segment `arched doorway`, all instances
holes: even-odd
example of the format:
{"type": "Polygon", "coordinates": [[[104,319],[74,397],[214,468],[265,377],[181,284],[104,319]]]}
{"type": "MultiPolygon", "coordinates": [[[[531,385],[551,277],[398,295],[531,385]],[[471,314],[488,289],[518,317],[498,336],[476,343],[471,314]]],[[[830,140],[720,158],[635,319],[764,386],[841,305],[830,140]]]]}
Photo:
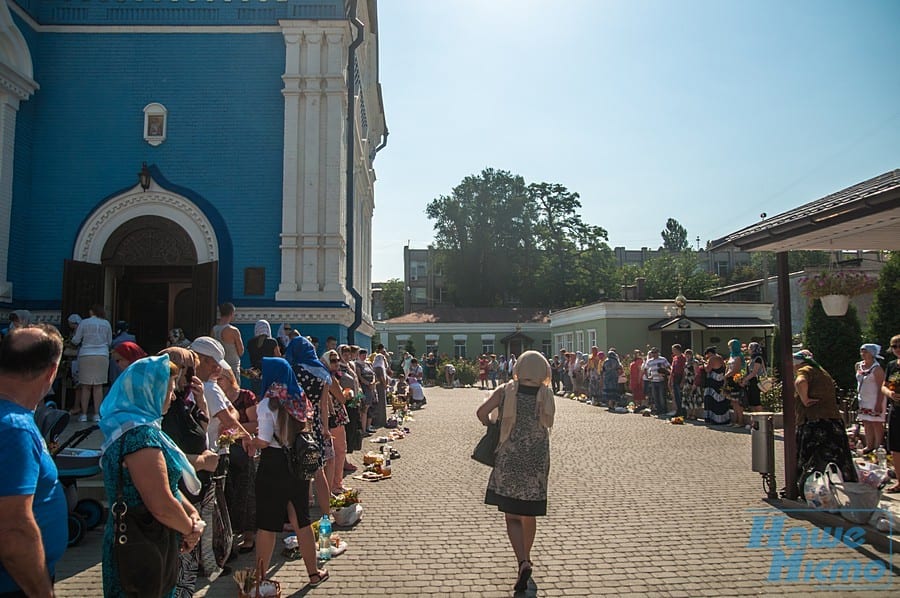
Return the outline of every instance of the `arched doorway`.
{"type": "Polygon", "coordinates": [[[182,327],[189,339],[209,332],[214,320],[217,283],[217,244],[210,223],[196,205],[185,198],[163,190],[154,183],[147,192],[137,188],[107,202],[93,213],[79,233],[74,260],[66,260],[63,279],[62,319],[70,313],[85,315],[92,304],[101,303],[106,307],[110,321],[126,320],[143,348],[152,354],[165,346],[168,332],[172,327],[182,327]]]}

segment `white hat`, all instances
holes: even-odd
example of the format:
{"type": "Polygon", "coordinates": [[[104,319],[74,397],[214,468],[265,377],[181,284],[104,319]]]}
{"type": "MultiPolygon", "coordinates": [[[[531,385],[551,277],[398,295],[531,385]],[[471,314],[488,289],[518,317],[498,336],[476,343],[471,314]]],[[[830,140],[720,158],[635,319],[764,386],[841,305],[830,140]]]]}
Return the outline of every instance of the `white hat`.
{"type": "Polygon", "coordinates": [[[225,353],[224,348],[218,340],[208,336],[202,336],[197,338],[191,343],[190,348],[196,353],[210,357],[216,360],[219,366],[230,371],[231,367],[225,359],[225,353]]]}

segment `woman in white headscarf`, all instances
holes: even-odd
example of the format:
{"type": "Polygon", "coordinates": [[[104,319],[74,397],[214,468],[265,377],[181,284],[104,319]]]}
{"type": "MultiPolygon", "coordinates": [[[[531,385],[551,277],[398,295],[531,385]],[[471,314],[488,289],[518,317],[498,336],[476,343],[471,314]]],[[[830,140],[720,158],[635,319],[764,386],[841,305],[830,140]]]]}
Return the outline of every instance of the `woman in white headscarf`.
{"type": "Polygon", "coordinates": [[[866,454],[871,453],[881,446],[884,440],[884,425],[886,417],[886,399],[881,390],[885,377],[884,370],[879,363],[881,347],[873,343],[865,343],[860,348],[861,361],[857,362],[855,366],[856,377],[858,384],[859,412],[858,418],[863,424],[865,432],[866,446],[862,453],[866,454]]]}
{"type": "Polygon", "coordinates": [[[491,414],[497,410],[500,423],[500,436],[495,463],[489,480],[485,498],[485,504],[494,505],[505,514],[507,532],[518,562],[518,574],[514,590],[525,591],[533,568],[530,556],[536,530],[536,516],[546,515],[548,478],[550,465],[549,444],[549,431],[553,424],[555,411],[554,396],[550,388],[551,368],[545,357],[537,351],[527,351],[517,358],[511,381],[497,388],[475,413],[485,426],[491,421],[491,414]]]}

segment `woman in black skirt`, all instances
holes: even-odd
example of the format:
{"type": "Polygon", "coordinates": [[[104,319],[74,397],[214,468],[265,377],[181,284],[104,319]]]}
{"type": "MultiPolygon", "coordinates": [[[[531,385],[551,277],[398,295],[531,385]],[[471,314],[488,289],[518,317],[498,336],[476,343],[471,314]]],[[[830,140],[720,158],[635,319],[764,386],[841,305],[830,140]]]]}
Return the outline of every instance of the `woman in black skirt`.
{"type": "Polygon", "coordinates": [[[283,445],[292,445],[297,435],[305,428],[311,407],[288,362],[280,356],[262,359],[262,387],[265,393],[257,411],[259,424],[258,435],[253,444],[262,451],[256,478],[256,521],[258,529],[256,540],[256,563],[262,562],[264,569],[268,569],[277,536],[281,531],[288,514],[288,504],[292,505],[296,516],[295,530],[300,550],[309,578],[309,585],[314,587],[328,579],[328,571],[318,569],[315,541],[311,526],[308,501],[309,481],[292,476],[289,471],[283,445]]]}
{"type": "Polygon", "coordinates": [[[796,432],[798,456],[798,487],[802,497],[806,478],[815,471],[824,472],[829,463],[835,463],[841,471],[844,481],[858,482],[857,471],[852,457],[846,432],[837,403],[835,385],[831,376],[813,358],[809,351],[804,350],[793,354],[795,377],[797,428],[796,432]]]}

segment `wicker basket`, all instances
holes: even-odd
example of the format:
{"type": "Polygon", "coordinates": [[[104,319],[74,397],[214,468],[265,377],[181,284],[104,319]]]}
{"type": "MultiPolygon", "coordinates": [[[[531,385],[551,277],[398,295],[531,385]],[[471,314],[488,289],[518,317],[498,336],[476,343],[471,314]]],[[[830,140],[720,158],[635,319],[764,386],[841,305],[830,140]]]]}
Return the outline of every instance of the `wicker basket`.
{"type": "Polygon", "coordinates": [[[254,587],[247,591],[239,584],[239,598],[282,598],[282,593],[280,584],[277,580],[271,579],[265,579],[265,571],[262,560],[259,560],[254,574],[255,582],[254,587]]]}

